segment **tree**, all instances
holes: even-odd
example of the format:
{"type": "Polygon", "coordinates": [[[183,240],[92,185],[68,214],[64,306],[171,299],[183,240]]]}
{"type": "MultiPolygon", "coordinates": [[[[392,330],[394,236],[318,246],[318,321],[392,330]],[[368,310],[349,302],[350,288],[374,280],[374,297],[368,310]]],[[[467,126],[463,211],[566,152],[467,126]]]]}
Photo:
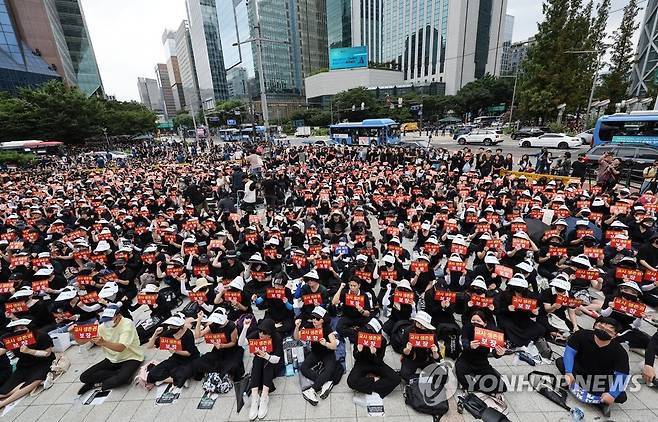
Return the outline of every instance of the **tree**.
{"type": "Polygon", "coordinates": [[[173,119],[174,128],[177,130],[179,127],[188,128],[193,128],[194,127],[192,116],[188,112],[183,110],[178,113],[173,119]]]}
{"type": "Polygon", "coordinates": [[[360,87],[337,93],[332,100],[334,113],[340,115],[341,120],[347,119],[351,121],[359,121],[371,117],[381,117],[386,114],[383,108],[383,104],[378,100],[373,92],[369,91],[366,88],[360,87]],[[364,105],[364,110],[360,110],[362,102],[364,105]],[[351,110],[354,106],[354,111],[351,110]]]}
{"type": "Polygon", "coordinates": [[[629,4],[624,8],[624,15],[619,27],[614,31],[612,37],[613,43],[611,48],[612,52],[609,71],[602,79],[602,84],[598,92],[598,98],[611,100],[607,110],[611,114],[615,109],[615,104],[620,102],[625,99],[630,85],[630,74],[634,61],[634,48],[633,37],[635,32],[639,26],[635,19],[638,13],[639,8],[636,0],[630,0],[629,4]]]}
{"type": "Polygon", "coordinates": [[[503,103],[507,104],[511,103],[513,92],[513,80],[509,78],[497,78],[487,73],[483,78],[470,82],[462,87],[457,93],[455,100],[459,107],[461,113],[469,112],[473,116],[481,115],[485,113],[487,108],[494,105],[503,103]]]}

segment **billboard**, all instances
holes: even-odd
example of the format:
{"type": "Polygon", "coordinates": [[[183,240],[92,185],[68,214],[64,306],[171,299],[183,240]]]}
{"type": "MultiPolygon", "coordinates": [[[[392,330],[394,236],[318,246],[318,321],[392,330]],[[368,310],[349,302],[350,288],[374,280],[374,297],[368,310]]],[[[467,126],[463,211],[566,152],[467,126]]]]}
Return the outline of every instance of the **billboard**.
{"type": "Polygon", "coordinates": [[[355,46],[357,47],[341,48],[334,48],[329,50],[329,64],[330,70],[360,68],[368,67],[368,59],[367,46],[355,46]]]}

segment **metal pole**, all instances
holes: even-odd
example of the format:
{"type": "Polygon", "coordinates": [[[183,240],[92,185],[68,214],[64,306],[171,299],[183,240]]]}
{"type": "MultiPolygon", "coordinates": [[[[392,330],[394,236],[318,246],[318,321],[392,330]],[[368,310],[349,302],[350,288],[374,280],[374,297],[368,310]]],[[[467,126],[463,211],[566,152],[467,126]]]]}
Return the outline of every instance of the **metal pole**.
{"type": "Polygon", "coordinates": [[[196,146],[198,147],[199,142],[199,138],[198,136],[196,120],[194,108],[193,107],[191,103],[190,105],[191,114],[192,116],[194,129],[195,139],[196,146]]]}
{"type": "Polygon", "coordinates": [[[582,128],[587,129],[590,117],[590,112],[597,80],[598,78],[598,74],[600,63],[600,59],[601,55],[597,51],[597,58],[596,67],[593,80],[586,113],[586,118],[585,123],[582,128]]]}
{"type": "Polygon", "coordinates": [[[258,34],[257,43],[258,64],[259,70],[259,80],[262,112],[264,125],[265,139],[267,139],[269,120],[268,106],[267,104],[266,91],[263,62],[262,43],[262,36],[258,6],[258,0],[255,0],[255,11],[258,34]]]}
{"type": "Polygon", "coordinates": [[[509,122],[510,128],[512,127],[515,98],[517,86],[518,76],[518,68],[517,71],[515,75],[515,79],[514,83],[513,94],[512,100],[510,108],[510,113],[509,122]]]}

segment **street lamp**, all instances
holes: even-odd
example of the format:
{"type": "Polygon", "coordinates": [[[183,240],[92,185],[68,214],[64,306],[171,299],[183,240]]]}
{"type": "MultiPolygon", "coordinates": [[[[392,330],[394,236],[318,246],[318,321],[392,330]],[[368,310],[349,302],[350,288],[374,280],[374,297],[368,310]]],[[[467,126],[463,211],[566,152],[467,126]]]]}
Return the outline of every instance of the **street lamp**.
{"type": "Polygon", "coordinates": [[[514,82],[513,93],[510,109],[509,124],[511,129],[513,119],[513,115],[515,99],[517,87],[518,77],[519,72],[518,67],[517,68],[516,72],[514,76],[510,75],[499,76],[502,78],[514,78],[514,82]]]}
{"type": "Polygon", "coordinates": [[[597,80],[600,65],[600,61],[603,51],[593,50],[571,50],[564,52],[567,54],[597,54],[596,66],[595,70],[591,89],[587,108],[586,113],[586,119],[583,128],[586,129],[590,116],[590,112],[597,80]]]}

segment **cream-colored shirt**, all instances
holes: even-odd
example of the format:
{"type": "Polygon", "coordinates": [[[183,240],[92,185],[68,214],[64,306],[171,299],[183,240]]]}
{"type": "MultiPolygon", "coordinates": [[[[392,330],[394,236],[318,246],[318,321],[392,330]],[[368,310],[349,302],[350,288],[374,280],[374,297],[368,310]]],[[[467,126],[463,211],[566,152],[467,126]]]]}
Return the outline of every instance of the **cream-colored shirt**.
{"type": "Polygon", "coordinates": [[[108,342],[119,343],[126,346],[122,352],[117,352],[104,347],[103,350],[108,360],[114,363],[124,362],[130,360],[144,361],[144,355],[137,332],[132,320],[123,317],[116,327],[108,326],[105,324],[100,324],[98,330],[98,335],[108,342]]]}

